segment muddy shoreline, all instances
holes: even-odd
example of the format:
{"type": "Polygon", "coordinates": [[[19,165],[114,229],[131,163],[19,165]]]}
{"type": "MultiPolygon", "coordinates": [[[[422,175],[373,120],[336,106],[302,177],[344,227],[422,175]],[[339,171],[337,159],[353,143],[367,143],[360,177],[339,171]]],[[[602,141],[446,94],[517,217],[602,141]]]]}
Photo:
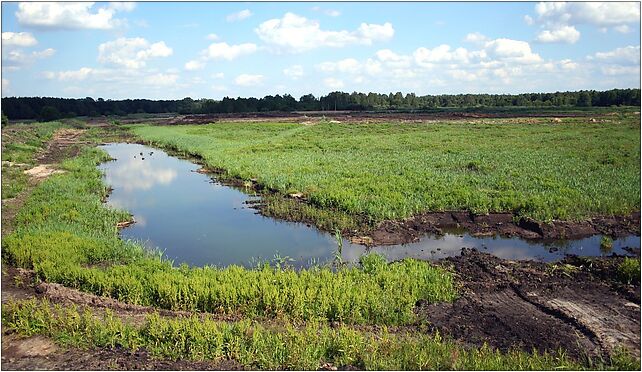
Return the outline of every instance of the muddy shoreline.
{"type": "Polygon", "coordinates": [[[518,261],[504,260],[488,254],[466,249],[461,255],[440,260],[438,264],[452,268],[462,287],[462,296],[453,303],[428,304],[419,303],[415,311],[430,324],[430,328],[467,344],[478,345],[486,343],[495,348],[506,350],[516,347],[524,350],[554,350],[562,348],[577,360],[593,357],[604,358],[611,356],[620,347],[626,347],[635,357],[640,358],[640,279],[628,284],[618,280],[617,267],[625,258],[617,257],[592,258],[571,256],[554,265],[531,261],[518,261]]]}

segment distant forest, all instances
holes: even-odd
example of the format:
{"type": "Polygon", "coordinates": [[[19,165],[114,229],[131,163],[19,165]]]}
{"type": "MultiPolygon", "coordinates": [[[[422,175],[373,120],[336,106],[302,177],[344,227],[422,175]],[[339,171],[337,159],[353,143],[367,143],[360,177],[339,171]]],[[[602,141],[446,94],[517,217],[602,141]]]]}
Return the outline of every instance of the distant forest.
{"type": "Polygon", "coordinates": [[[114,100],[94,99],[89,97],[82,99],[74,99],[39,97],[14,97],[2,98],[2,113],[12,120],[23,119],[52,120],[80,116],[104,116],[135,114],[152,114],[169,113],[192,114],[235,113],[281,111],[285,112],[298,111],[332,111],[341,110],[364,111],[408,110],[425,111],[445,108],[524,107],[577,107],[640,106],[640,89],[615,89],[606,91],[588,91],[520,94],[516,95],[469,94],[451,95],[434,95],[418,96],[413,93],[404,95],[400,92],[387,94],[333,92],[319,98],[309,94],[296,99],[290,95],[267,96],[262,98],[230,98],[226,97],[221,100],[184,98],[180,100],[154,100],[140,99],[114,100]]]}

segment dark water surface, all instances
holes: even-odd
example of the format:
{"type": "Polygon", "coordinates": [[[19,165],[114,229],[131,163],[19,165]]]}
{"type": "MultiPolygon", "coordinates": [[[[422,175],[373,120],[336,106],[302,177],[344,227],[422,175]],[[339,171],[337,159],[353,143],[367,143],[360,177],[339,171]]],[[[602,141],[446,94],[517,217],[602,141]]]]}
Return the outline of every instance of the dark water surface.
{"type": "MultiPolygon", "coordinates": [[[[301,223],[285,222],[262,216],[243,202],[259,198],[213,181],[210,176],[194,172],[201,167],[189,161],[170,156],[161,150],[137,144],[118,143],[101,146],[115,160],[100,165],[106,181],[114,189],[107,200],[109,205],[127,210],[133,214],[136,223],[120,231],[123,239],[135,239],[150,248],[157,248],[177,264],[184,262],[194,266],[213,265],[223,266],[234,264],[249,266],[260,260],[273,260],[276,256],[293,258],[293,266],[301,267],[314,263],[324,263],[333,259],[337,246],[334,236],[301,223]]],[[[448,234],[442,237],[427,236],[418,242],[405,245],[374,247],[368,251],[382,254],[390,260],[395,260],[410,257],[422,259],[436,259],[459,254],[462,247],[476,248],[507,259],[532,259],[548,261],[560,259],[566,254],[599,256],[612,253],[625,254],[623,247],[640,247],[640,237],[633,236],[616,240],[610,252],[600,252],[600,236],[578,240],[545,244],[512,238],[476,238],[466,234],[448,234]]],[[[368,250],[364,246],[352,244],[344,239],[342,254],[344,261],[355,262],[368,250]]]]}

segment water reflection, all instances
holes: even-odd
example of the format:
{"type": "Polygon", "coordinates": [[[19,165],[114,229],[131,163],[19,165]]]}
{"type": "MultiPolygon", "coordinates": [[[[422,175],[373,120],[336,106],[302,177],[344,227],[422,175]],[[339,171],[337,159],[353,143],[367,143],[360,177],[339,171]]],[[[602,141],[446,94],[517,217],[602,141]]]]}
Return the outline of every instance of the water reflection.
{"type": "MultiPolygon", "coordinates": [[[[334,236],[303,224],[280,221],[262,216],[245,203],[257,198],[213,181],[206,175],[195,172],[199,166],[188,161],[169,156],[162,151],[137,144],[109,144],[101,147],[117,160],[99,165],[105,173],[105,180],[113,189],[107,204],[130,211],[137,223],[121,231],[122,238],[139,240],[146,247],[163,251],[165,256],[178,264],[183,262],[198,266],[239,264],[249,266],[254,262],[273,259],[277,256],[294,258],[293,267],[306,266],[313,262],[322,264],[332,260],[337,246],[334,236]]],[[[567,253],[586,255],[600,255],[600,236],[568,242],[531,242],[513,238],[477,238],[460,233],[437,237],[427,236],[413,244],[379,247],[368,250],[364,246],[343,242],[342,259],[347,262],[357,262],[360,256],[368,251],[382,254],[389,260],[397,260],[407,257],[422,259],[437,259],[460,254],[462,247],[476,248],[507,259],[535,259],[549,261],[559,259],[567,253]]],[[[624,254],[623,246],[640,247],[640,237],[631,237],[614,241],[612,252],[624,254]]]]}

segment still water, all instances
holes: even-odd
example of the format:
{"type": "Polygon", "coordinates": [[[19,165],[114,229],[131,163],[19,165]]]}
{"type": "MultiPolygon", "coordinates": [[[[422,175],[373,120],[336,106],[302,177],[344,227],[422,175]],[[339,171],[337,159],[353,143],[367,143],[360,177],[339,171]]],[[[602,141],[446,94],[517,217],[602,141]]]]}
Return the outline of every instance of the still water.
{"type": "MultiPolygon", "coordinates": [[[[291,258],[293,266],[300,267],[316,263],[322,264],[333,259],[337,246],[334,236],[301,223],[285,222],[262,216],[244,202],[259,199],[238,189],[223,185],[210,177],[195,171],[201,167],[189,161],[170,156],[161,150],[137,144],[118,143],[101,146],[115,160],[101,164],[99,168],[105,173],[105,181],[114,189],[106,202],[111,206],[127,210],[133,214],[136,223],[121,230],[122,239],[134,239],[151,249],[158,249],[176,264],[185,263],[196,266],[212,265],[223,266],[234,264],[250,266],[261,260],[272,260],[277,256],[291,258]]],[[[600,251],[600,236],[578,240],[545,244],[512,238],[476,238],[466,234],[448,234],[441,237],[426,236],[418,242],[404,245],[374,247],[368,250],[364,246],[343,242],[342,258],[348,262],[355,262],[367,251],[380,253],[391,261],[409,257],[424,259],[436,259],[459,254],[462,247],[474,248],[508,259],[532,259],[550,261],[562,258],[565,254],[594,255],[608,254],[600,251]]],[[[614,241],[612,252],[625,255],[624,247],[640,247],[640,237],[632,236],[614,241]]]]}

